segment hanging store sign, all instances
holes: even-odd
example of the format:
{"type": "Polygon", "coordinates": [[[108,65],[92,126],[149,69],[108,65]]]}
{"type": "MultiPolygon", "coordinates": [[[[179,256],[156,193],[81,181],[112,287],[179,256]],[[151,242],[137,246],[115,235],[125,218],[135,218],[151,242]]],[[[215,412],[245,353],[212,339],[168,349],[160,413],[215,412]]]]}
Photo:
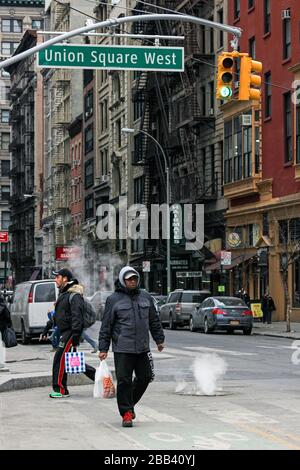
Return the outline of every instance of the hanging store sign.
{"type": "Polygon", "coordinates": [[[198,272],[194,271],[196,272],[176,272],[176,277],[179,278],[198,278],[202,277],[202,271],[198,272]]]}
{"type": "Polygon", "coordinates": [[[50,46],[38,52],[38,66],[42,68],[102,69],[129,70],[145,70],[179,72],[184,71],[184,47],[154,47],[132,46],[91,45],[63,44],[50,46]]]}
{"type": "Polygon", "coordinates": [[[232,255],[230,251],[221,251],[221,265],[224,266],[230,266],[232,261],[232,255]]]}
{"type": "Polygon", "coordinates": [[[56,261],[65,261],[72,260],[80,258],[80,249],[77,247],[69,247],[63,246],[65,247],[56,247],[56,261]]]}
{"type": "Polygon", "coordinates": [[[227,245],[232,248],[236,248],[240,246],[242,243],[242,239],[241,234],[236,231],[228,234],[227,239],[227,245]]]}
{"type": "Polygon", "coordinates": [[[0,234],[0,243],[8,243],[9,241],[8,236],[8,232],[4,231],[1,231],[0,234]]]}

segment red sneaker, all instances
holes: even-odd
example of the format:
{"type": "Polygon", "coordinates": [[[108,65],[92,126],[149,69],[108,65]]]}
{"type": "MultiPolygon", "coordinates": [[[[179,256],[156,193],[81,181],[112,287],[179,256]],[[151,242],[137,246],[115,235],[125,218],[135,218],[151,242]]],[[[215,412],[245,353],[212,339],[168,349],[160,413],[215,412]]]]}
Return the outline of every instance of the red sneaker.
{"type": "Polygon", "coordinates": [[[127,411],[123,416],[122,426],[125,427],[132,427],[132,420],[133,418],[132,413],[131,411],[127,411]]]}

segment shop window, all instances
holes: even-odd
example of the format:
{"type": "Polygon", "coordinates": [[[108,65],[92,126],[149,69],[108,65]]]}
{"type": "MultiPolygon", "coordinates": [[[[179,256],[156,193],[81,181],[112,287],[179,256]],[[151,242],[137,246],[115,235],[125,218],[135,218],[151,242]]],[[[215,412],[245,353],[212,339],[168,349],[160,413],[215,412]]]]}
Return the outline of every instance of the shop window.
{"type": "Polygon", "coordinates": [[[294,276],[293,297],[293,307],[300,308],[300,259],[299,259],[294,262],[294,276]]]}

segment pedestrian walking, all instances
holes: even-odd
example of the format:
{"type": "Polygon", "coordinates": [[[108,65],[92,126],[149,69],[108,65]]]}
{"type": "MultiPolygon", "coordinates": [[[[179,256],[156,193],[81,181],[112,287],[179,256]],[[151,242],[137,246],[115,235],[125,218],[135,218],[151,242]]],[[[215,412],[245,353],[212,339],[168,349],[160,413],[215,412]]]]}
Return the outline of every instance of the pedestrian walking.
{"type": "Polygon", "coordinates": [[[99,335],[99,357],[101,361],[106,359],[111,341],[113,350],[117,383],[117,400],[119,412],[122,417],[122,427],[132,427],[132,421],[135,417],[134,405],[141,399],[149,384],[154,378],[153,362],[149,344],[149,330],[157,346],[159,352],[163,351],[165,336],[151,296],[146,291],[139,290],[140,278],[139,273],[130,266],[126,266],[120,271],[118,280],[115,285],[115,293],[107,298],[101,327],[99,335]],[[133,381],[133,371],[136,375],[133,381]]]}
{"type": "Polygon", "coordinates": [[[263,314],[263,321],[264,325],[267,321],[268,325],[272,323],[272,315],[273,311],[277,311],[276,310],[275,304],[272,297],[266,292],[262,300],[261,305],[262,310],[263,314]]]}
{"type": "Polygon", "coordinates": [[[0,295],[0,369],[5,367],[4,360],[4,348],[2,342],[2,337],[3,333],[6,328],[10,328],[12,327],[12,323],[10,313],[5,303],[4,297],[0,295]]]}
{"type": "MultiPolygon", "coordinates": [[[[63,268],[56,272],[54,272],[56,285],[59,289],[59,296],[55,305],[55,322],[59,329],[61,334],[58,348],[54,356],[52,378],[53,391],[49,394],[50,398],[62,398],[70,396],[67,386],[67,375],[65,371],[65,355],[73,347],[75,348],[79,346],[84,324],[83,315],[84,304],[83,295],[83,288],[73,276],[71,272],[67,269],[63,268]]],[[[95,378],[95,369],[87,364],[85,373],[93,382],[95,378]]]]}
{"type": "Polygon", "coordinates": [[[251,307],[251,302],[250,297],[245,289],[243,289],[243,292],[242,297],[244,301],[249,308],[251,307]]]}

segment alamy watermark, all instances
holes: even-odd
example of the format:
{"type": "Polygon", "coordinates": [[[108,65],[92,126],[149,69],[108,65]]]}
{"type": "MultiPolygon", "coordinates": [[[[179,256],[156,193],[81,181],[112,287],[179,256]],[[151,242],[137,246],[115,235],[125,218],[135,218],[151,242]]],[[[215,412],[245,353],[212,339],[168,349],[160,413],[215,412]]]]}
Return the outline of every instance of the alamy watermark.
{"type": "Polygon", "coordinates": [[[174,204],[170,207],[166,204],[153,204],[148,208],[142,204],[135,204],[128,207],[128,201],[126,196],[121,196],[119,200],[118,208],[111,204],[103,204],[98,206],[96,213],[98,220],[96,231],[97,237],[101,240],[124,240],[128,239],[135,240],[146,240],[173,239],[175,243],[183,239],[185,240],[185,249],[189,251],[198,251],[203,247],[204,239],[204,204],[174,204]]]}

